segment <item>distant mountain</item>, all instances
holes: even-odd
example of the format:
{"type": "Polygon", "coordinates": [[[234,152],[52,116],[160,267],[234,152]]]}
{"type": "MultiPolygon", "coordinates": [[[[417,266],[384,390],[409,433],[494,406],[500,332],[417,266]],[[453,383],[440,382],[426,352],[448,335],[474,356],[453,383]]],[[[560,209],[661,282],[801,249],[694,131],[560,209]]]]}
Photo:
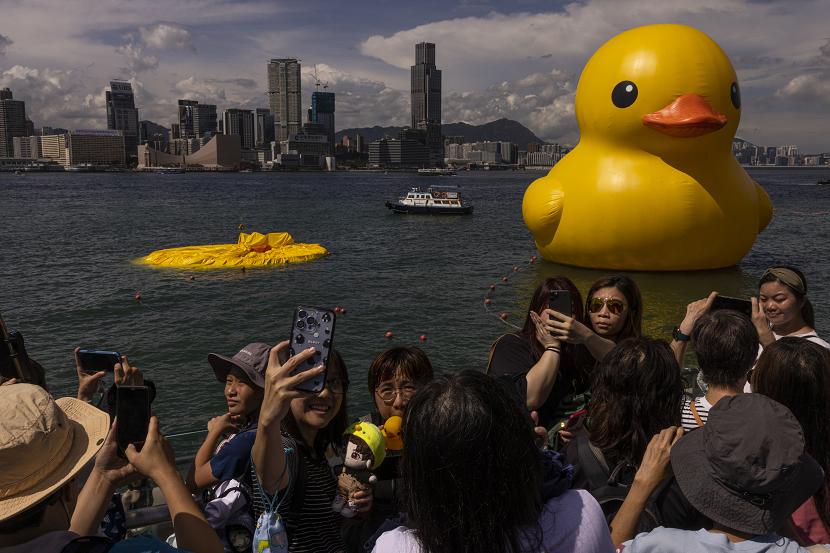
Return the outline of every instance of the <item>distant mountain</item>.
{"type": "MultiPolygon", "coordinates": [[[[544,142],[531,131],[519,122],[503,118],[481,125],[471,125],[461,122],[442,125],[442,132],[444,136],[464,136],[467,142],[486,141],[508,141],[518,144],[520,149],[524,149],[528,143],[534,142],[539,143],[544,142]]],[[[386,136],[393,138],[397,136],[402,127],[391,126],[387,127],[376,126],[370,127],[344,129],[336,133],[335,140],[339,142],[346,133],[352,137],[359,133],[368,142],[380,139],[386,136]]]]}

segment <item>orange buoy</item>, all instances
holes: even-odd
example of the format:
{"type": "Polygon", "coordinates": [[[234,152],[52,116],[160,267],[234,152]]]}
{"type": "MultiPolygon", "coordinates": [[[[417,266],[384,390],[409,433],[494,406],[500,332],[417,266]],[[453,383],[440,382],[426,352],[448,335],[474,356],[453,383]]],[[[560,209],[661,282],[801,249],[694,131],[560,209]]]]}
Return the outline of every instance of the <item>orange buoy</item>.
{"type": "Polygon", "coordinates": [[[388,338],[388,339],[393,337],[394,335],[392,331],[388,331],[385,333],[385,337],[388,338]]]}
{"type": "Polygon", "coordinates": [[[134,297],[135,301],[140,302],[142,298],[142,296],[140,292],[138,290],[134,295],[134,297]]]}
{"type": "Polygon", "coordinates": [[[493,301],[489,298],[485,298],[484,300],[484,304],[486,305],[490,305],[492,302],[493,301]]]}
{"type": "Polygon", "coordinates": [[[425,342],[427,340],[427,336],[423,334],[419,336],[419,340],[423,342],[425,342]]]}
{"type": "Polygon", "coordinates": [[[506,283],[507,281],[508,283],[508,278],[505,276],[501,278],[502,282],[506,283]]]}
{"type": "Polygon", "coordinates": [[[506,320],[507,319],[509,314],[506,312],[501,312],[500,315],[499,315],[502,320],[506,320]]]}
{"type": "Polygon", "coordinates": [[[491,284],[489,287],[490,290],[494,290],[496,289],[496,285],[495,284],[491,284]]]}

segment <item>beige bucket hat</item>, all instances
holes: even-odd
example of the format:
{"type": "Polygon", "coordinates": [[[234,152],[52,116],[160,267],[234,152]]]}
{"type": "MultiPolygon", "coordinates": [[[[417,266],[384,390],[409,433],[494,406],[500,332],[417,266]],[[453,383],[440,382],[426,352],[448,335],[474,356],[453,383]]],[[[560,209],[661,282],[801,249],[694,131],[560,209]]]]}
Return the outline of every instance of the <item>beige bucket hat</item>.
{"type": "Polygon", "coordinates": [[[0,387],[0,488],[0,522],[8,519],[37,504],[62,487],[90,461],[101,447],[109,431],[109,418],[108,414],[82,401],[72,398],[60,398],[56,401],[41,387],[29,384],[14,384],[0,387]]]}

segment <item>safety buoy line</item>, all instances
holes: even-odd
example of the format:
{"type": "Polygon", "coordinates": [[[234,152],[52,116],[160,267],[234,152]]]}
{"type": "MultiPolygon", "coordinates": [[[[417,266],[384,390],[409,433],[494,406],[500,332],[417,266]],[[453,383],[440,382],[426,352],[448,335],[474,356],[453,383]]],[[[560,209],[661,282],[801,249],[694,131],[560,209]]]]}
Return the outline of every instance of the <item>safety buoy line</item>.
{"type": "MultiPolygon", "coordinates": [[[[483,300],[483,305],[486,313],[495,317],[505,325],[521,331],[521,327],[507,320],[509,316],[509,312],[505,311],[497,313],[492,309],[493,299],[493,295],[497,288],[497,284],[490,284],[483,300]]],[[[513,266],[512,271],[500,278],[500,282],[505,285],[509,283],[509,277],[525,270],[525,267],[513,266]]],[[[535,255],[528,260],[527,265],[533,265],[539,258],[535,255]]]]}
{"type": "Polygon", "coordinates": [[[209,431],[206,429],[200,429],[202,430],[197,430],[167,435],[163,436],[167,439],[185,436],[190,435],[207,433],[209,431]]]}

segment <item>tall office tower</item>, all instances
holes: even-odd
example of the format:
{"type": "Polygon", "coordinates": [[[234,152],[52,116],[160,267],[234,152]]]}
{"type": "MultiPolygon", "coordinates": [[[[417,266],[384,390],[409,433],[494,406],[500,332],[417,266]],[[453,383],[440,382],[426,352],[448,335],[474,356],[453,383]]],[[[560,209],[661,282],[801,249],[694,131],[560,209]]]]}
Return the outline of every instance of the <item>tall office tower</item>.
{"type": "Polygon", "coordinates": [[[9,88],[0,89],[0,157],[6,157],[10,158],[14,156],[14,148],[13,139],[16,137],[22,137],[26,136],[26,127],[25,102],[20,100],[14,100],[12,92],[9,88]]]}
{"type": "Polygon", "coordinates": [[[441,136],[441,71],[436,68],[435,61],[435,44],[423,42],[416,45],[416,54],[415,65],[411,66],[411,114],[412,128],[424,130],[426,134],[426,144],[430,153],[430,165],[440,165],[443,161],[443,140],[441,136]]]}
{"type": "Polygon", "coordinates": [[[257,149],[270,149],[270,145],[274,140],[274,117],[270,110],[263,108],[257,108],[255,111],[254,138],[254,147],[257,149]]]}
{"type": "Polygon", "coordinates": [[[240,136],[241,146],[242,149],[253,149],[254,145],[254,125],[255,123],[254,112],[250,110],[234,109],[226,109],[223,118],[224,135],[236,135],[240,136]]]}
{"type": "Polygon", "coordinates": [[[194,100],[186,100],[178,99],[178,114],[179,136],[173,138],[183,138],[187,139],[196,137],[196,127],[194,126],[194,122],[197,117],[196,109],[197,111],[198,102],[194,100]]]}
{"type": "Polygon", "coordinates": [[[217,132],[218,123],[217,106],[208,104],[198,104],[195,111],[194,126],[195,137],[209,139],[213,137],[217,132]]]}
{"type": "Polygon", "coordinates": [[[333,150],[334,145],[335,127],[335,94],[331,92],[325,92],[315,91],[312,95],[312,105],[311,110],[312,112],[311,121],[324,126],[327,131],[329,144],[333,150]]]}
{"type": "Polygon", "coordinates": [[[122,131],[124,138],[125,150],[128,158],[137,155],[137,148],[139,140],[139,117],[138,110],[135,106],[133,90],[130,81],[110,81],[110,90],[106,91],[107,124],[109,129],[122,131]]]}
{"type": "Polygon", "coordinates": [[[301,66],[298,59],[271,59],[267,66],[268,80],[268,92],[270,104],[270,110],[274,117],[275,125],[275,138],[278,143],[287,139],[300,131],[302,123],[301,80],[301,66]]]}

